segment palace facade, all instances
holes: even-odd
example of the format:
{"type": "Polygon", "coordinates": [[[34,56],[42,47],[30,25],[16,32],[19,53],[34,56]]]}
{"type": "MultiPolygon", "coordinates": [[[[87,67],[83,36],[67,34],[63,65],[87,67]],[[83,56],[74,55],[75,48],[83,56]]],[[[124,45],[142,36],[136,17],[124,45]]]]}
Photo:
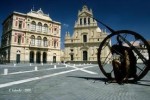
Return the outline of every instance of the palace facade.
{"type": "MultiPolygon", "coordinates": [[[[87,9],[89,8],[85,5],[83,5],[81,12],[79,9],[77,17],[78,15],[78,17],[76,22],[75,22],[73,35],[71,36],[69,32],[66,32],[65,40],[64,59],[65,62],[75,62],[73,63],[79,62],[83,62],[87,63],[89,62],[93,63],[97,63],[97,51],[99,47],[100,44],[107,35],[106,31],[104,31],[100,28],[98,26],[97,21],[93,19],[93,13],[91,9],[87,9]]],[[[103,55],[102,53],[103,59],[109,53],[109,49],[107,46],[104,51],[103,49],[103,55]]]]}
{"type": "Polygon", "coordinates": [[[0,54],[1,52],[1,58],[2,62],[11,63],[26,63],[24,62],[33,63],[41,63],[60,62],[60,54],[61,34],[61,23],[59,22],[54,21],[50,18],[48,14],[44,14],[42,10],[40,8],[38,11],[34,11],[32,10],[28,13],[26,14],[18,12],[14,12],[9,16],[6,19],[2,24],[3,26],[3,31],[1,39],[1,49],[0,54]]]}

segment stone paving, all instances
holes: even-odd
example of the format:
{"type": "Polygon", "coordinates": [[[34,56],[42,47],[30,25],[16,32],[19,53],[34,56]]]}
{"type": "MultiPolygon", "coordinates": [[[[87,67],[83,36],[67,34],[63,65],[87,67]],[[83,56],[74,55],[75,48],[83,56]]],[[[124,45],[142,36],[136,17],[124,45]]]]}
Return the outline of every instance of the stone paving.
{"type": "Polygon", "coordinates": [[[141,80],[136,84],[129,84],[119,85],[116,83],[105,84],[105,78],[99,69],[97,65],[82,65],[78,66],[70,65],[66,67],[66,65],[60,64],[55,68],[54,69],[54,65],[49,65],[45,66],[37,65],[39,70],[45,69],[49,69],[50,70],[36,71],[24,73],[13,74],[13,75],[9,74],[9,70],[11,70],[11,73],[26,70],[34,70],[35,66],[23,65],[19,65],[14,68],[15,67],[5,66],[1,66],[0,69],[0,100],[149,100],[150,96],[150,73],[149,73],[141,80]],[[4,68],[8,68],[8,75],[3,75],[3,70],[4,68]],[[14,82],[19,81],[23,83],[18,83],[10,85],[10,83],[16,81],[14,82]],[[29,80],[26,80],[31,78],[35,78],[35,80],[33,80],[27,81],[29,80]],[[76,69],[78,68],[84,68],[82,69],[76,69]],[[98,74],[90,73],[94,72],[98,74]],[[23,81],[19,80],[24,80],[24,83],[23,81]],[[12,70],[10,69],[15,68],[12,70]],[[45,76],[48,75],[50,76],[45,76]]]}

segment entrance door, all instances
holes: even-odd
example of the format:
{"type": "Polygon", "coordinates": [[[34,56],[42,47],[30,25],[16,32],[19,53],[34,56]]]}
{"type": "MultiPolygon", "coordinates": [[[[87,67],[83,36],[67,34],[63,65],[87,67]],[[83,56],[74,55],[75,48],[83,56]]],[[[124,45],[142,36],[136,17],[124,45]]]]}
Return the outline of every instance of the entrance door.
{"type": "Polygon", "coordinates": [[[47,55],[45,51],[43,54],[43,63],[47,63],[47,55]]]}
{"type": "Polygon", "coordinates": [[[71,56],[71,60],[72,62],[74,58],[73,55],[69,55],[71,56]]]}
{"type": "Polygon", "coordinates": [[[39,63],[41,62],[41,53],[39,52],[37,52],[36,57],[36,62],[39,63]]]}
{"type": "Polygon", "coordinates": [[[87,57],[88,59],[87,55],[87,51],[83,51],[83,61],[87,61],[87,57]]]}
{"type": "Polygon", "coordinates": [[[16,57],[16,63],[20,63],[20,54],[17,54],[16,57]]]}
{"type": "Polygon", "coordinates": [[[34,63],[34,52],[32,50],[30,53],[30,63],[34,63]]]}
{"type": "Polygon", "coordinates": [[[56,63],[56,56],[53,56],[53,63],[56,63]]]}

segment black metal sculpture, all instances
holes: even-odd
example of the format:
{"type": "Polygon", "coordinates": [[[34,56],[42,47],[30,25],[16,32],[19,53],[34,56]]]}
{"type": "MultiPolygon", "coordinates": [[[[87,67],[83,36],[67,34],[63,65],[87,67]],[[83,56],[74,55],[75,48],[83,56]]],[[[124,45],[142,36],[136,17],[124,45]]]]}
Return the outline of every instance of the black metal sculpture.
{"type": "Polygon", "coordinates": [[[115,31],[106,25],[94,18],[96,20],[107,28],[111,33],[111,34],[106,37],[101,43],[99,47],[97,56],[99,67],[103,74],[107,77],[110,82],[115,81],[120,84],[127,82],[136,82],[143,78],[146,75],[150,68],[150,59],[149,61],[150,55],[150,47],[147,41],[139,34],[135,32],[128,30],[123,30],[115,31]],[[109,48],[109,53],[106,53],[108,54],[104,56],[102,55],[105,49],[105,48],[109,48]],[[137,43],[138,41],[140,45],[135,46],[136,41],[137,43]],[[140,62],[140,63],[137,62],[141,61],[140,62]],[[143,53],[144,52],[146,53],[143,53]],[[145,54],[147,55],[144,55],[145,54]]]}

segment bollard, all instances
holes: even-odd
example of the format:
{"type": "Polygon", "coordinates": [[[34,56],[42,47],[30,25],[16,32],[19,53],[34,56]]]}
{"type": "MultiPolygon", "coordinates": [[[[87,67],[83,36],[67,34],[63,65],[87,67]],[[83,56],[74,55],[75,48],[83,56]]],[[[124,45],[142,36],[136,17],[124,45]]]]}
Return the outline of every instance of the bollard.
{"type": "Polygon", "coordinates": [[[38,71],[38,69],[36,65],[35,67],[35,71],[38,71]]]}
{"type": "Polygon", "coordinates": [[[43,66],[43,63],[40,64],[43,66]]]}
{"type": "Polygon", "coordinates": [[[52,63],[51,64],[52,66],[52,63]]]}
{"type": "Polygon", "coordinates": [[[14,64],[14,68],[16,65],[17,64],[14,64]]]}
{"type": "Polygon", "coordinates": [[[66,66],[67,68],[67,65],[66,66]]]}
{"type": "Polygon", "coordinates": [[[56,69],[56,65],[54,65],[55,70],[56,69]]]}
{"type": "Polygon", "coordinates": [[[8,75],[8,69],[4,69],[4,75],[8,75]]]}
{"type": "Polygon", "coordinates": [[[74,66],[75,68],[75,63],[74,66]]]}
{"type": "Polygon", "coordinates": [[[31,62],[30,65],[31,67],[31,62]]]}

